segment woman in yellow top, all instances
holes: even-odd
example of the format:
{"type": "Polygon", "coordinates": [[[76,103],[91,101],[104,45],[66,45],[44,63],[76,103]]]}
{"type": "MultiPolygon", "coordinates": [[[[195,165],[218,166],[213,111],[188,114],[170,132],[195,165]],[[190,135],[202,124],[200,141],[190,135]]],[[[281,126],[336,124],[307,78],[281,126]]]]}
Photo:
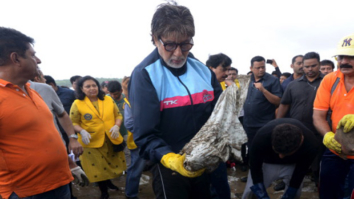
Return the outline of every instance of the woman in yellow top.
{"type": "Polygon", "coordinates": [[[123,142],[123,138],[119,133],[119,129],[122,122],[122,116],[119,112],[118,108],[111,97],[105,95],[104,92],[99,89],[99,84],[97,80],[90,76],[85,76],[79,80],[78,84],[77,95],[78,99],[74,101],[70,111],[70,117],[73,123],[76,132],[79,132],[78,136],[80,144],[84,147],[84,151],[80,158],[84,170],[90,182],[97,182],[101,192],[101,199],[109,198],[108,191],[109,180],[120,176],[126,169],[126,165],[124,152],[115,152],[113,149],[113,144],[118,145],[123,142]]]}

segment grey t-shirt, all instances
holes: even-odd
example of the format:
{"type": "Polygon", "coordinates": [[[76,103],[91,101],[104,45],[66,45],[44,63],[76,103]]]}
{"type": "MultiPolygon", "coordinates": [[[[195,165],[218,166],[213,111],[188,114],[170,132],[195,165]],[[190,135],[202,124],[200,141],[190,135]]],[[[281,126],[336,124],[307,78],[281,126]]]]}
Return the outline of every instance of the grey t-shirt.
{"type": "MultiPolygon", "coordinates": [[[[60,115],[61,114],[65,111],[63,105],[60,100],[53,88],[47,84],[29,81],[30,85],[30,87],[40,94],[44,101],[47,105],[51,112],[53,116],[54,121],[53,119],[54,124],[60,135],[62,138],[62,136],[55,120],[56,114],[60,115]]],[[[63,138],[62,139],[65,146],[65,142],[63,138]]]]}

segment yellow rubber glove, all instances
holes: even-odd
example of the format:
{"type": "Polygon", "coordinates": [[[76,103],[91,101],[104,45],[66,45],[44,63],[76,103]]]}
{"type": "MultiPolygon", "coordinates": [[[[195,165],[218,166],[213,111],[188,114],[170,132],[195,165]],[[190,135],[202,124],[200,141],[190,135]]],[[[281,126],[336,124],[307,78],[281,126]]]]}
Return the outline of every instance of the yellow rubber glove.
{"type": "Polygon", "coordinates": [[[343,125],[344,129],[343,127],[343,132],[346,133],[353,129],[354,125],[354,114],[348,114],[344,116],[339,122],[337,126],[337,129],[341,128],[343,125]]]}
{"type": "Polygon", "coordinates": [[[332,132],[327,132],[324,137],[323,140],[323,144],[329,149],[331,149],[338,153],[341,153],[341,144],[337,142],[334,138],[335,134],[332,132]]]}
{"type": "Polygon", "coordinates": [[[195,172],[192,172],[185,169],[183,165],[186,155],[187,154],[183,154],[182,156],[179,154],[172,153],[168,153],[162,157],[161,162],[165,167],[177,172],[182,175],[186,177],[193,178],[202,175],[205,170],[206,169],[202,169],[195,172]]]}

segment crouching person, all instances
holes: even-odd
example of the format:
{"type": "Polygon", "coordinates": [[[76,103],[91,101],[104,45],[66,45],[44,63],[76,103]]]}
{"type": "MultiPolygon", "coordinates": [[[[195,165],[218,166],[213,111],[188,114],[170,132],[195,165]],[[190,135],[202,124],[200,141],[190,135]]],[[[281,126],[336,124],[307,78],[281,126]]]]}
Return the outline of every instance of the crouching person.
{"type": "Polygon", "coordinates": [[[254,198],[256,196],[261,199],[270,199],[265,189],[270,186],[272,182],[280,178],[283,178],[286,185],[286,190],[281,199],[287,199],[300,198],[303,179],[307,171],[317,154],[319,147],[318,141],[312,132],[305,127],[302,123],[294,119],[288,118],[283,118],[274,120],[268,123],[258,131],[250,148],[250,171],[246,187],[242,199],[254,198]]]}

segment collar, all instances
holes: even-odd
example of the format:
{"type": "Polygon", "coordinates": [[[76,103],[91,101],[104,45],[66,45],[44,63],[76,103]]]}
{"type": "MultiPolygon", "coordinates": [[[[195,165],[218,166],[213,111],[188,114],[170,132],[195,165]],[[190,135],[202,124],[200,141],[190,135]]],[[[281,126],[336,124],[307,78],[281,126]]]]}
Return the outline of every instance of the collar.
{"type": "Polygon", "coordinates": [[[0,86],[3,87],[7,87],[9,85],[13,85],[13,84],[5,80],[1,79],[0,80],[0,86]]]}
{"type": "MultiPolygon", "coordinates": [[[[270,74],[266,73],[259,79],[260,80],[256,82],[261,82],[263,80],[267,80],[269,78],[270,74]]],[[[255,79],[253,74],[251,77],[251,81],[255,82],[255,79]]]]}
{"type": "MultiPolygon", "coordinates": [[[[19,86],[12,83],[2,79],[0,79],[0,85],[1,87],[16,86],[18,87],[19,86]]],[[[30,79],[25,85],[25,87],[29,87],[31,82],[30,79]]]]}
{"type": "Polygon", "coordinates": [[[86,104],[91,110],[92,111],[100,118],[102,119],[103,117],[103,113],[104,115],[103,111],[104,109],[103,105],[103,101],[98,98],[98,107],[99,111],[97,111],[95,107],[94,107],[92,103],[87,96],[85,96],[84,101],[86,104]]]}
{"type": "MultiPolygon", "coordinates": [[[[300,77],[299,80],[300,81],[305,81],[309,82],[305,75],[304,75],[300,77]]],[[[321,72],[320,74],[314,81],[318,80],[319,79],[323,79],[324,76],[321,72]]]]}

